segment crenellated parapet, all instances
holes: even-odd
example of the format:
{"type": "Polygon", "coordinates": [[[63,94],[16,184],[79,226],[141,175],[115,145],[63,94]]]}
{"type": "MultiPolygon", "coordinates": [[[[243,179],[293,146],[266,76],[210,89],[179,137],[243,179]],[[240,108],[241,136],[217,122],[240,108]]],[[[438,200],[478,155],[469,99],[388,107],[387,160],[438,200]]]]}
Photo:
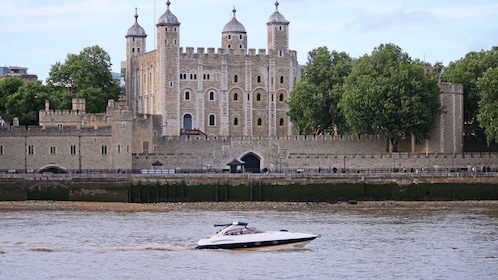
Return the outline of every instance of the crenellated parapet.
{"type": "MultiPolygon", "coordinates": [[[[194,47],[180,47],[180,56],[185,57],[200,57],[213,56],[215,57],[221,55],[246,55],[250,57],[265,57],[270,55],[270,51],[262,48],[258,49],[253,48],[245,49],[233,49],[215,48],[211,47],[207,48],[201,47],[194,48],[194,47]]],[[[291,50],[286,52],[288,56],[297,58],[297,51],[291,50]]]]}
{"type": "Polygon", "coordinates": [[[72,101],[72,110],[50,110],[48,100],[45,104],[45,109],[39,111],[39,127],[46,128],[54,127],[58,129],[66,127],[88,127],[97,128],[110,125],[113,120],[127,121],[131,122],[133,118],[132,113],[128,108],[124,99],[120,99],[117,103],[113,100],[109,100],[106,113],[100,113],[90,114],[85,112],[85,100],[83,99],[74,98],[72,101]]]}
{"type": "Polygon", "coordinates": [[[30,137],[51,136],[55,137],[74,136],[93,136],[97,137],[102,136],[111,136],[111,126],[101,126],[97,128],[90,126],[48,126],[44,127],[38,126],[12,126],[8,127],[0,127],[0,137],[30,137]]]}

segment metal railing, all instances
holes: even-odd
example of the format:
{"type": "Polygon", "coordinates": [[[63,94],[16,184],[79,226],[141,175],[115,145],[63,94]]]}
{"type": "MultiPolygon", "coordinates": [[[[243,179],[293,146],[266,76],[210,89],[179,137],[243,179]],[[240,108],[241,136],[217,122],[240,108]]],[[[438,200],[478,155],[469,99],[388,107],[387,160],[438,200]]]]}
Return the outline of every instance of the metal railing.
{"type": "Polygon", "coordinates": [[[66,170],[68,173],[53,173],[47,172],[41,173],[37,170],[0,170],[0,179],[51,180],[75,180],[82,179],[89,180],[93,179],[98,180],[114,180],[135,178],[240,178],[248,177],[250,178],[314,178],[347,179],[385,179],[394,178],[398,179],[409,178],[475,178],[498,177],[498,170],[489,168],[482,168],[473,170],[457,169],[430,169],[432,168],[413,170],[381,169],[362,169],[334,170],[324,169],[299,168],[295,169],[269,170],[258,173],[231,173],[226,169],[171,169],[167,172],[162,172],[163,169],[149,169],[146,173],[144,169],[124,170],[102,170],[66,170]]]}

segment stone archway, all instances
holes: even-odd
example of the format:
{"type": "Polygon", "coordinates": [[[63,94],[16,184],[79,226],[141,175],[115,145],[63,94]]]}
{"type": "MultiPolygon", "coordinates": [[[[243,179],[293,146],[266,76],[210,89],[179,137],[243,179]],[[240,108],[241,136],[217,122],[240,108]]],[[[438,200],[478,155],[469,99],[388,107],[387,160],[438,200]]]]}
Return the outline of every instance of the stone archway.
{"type": "Polygon", "coordinates": [[[261,159],[256,155],[253,153],[248,153],[241,158],[241,161],[244,162],[244,168],[245,172],[260,173],[261,171],[261,166],[260,168],[261,163],[261,159]]]}
{"type": "Polygon", "coordinates": [[[68,171],[64,168],[57,165],[47,165],[43,167],[37,172],[40,173],[60,173],[58,174],[64,173],[68,173],[68,171]]]}
{"type": "Polygon", "coordinates": [[[190,114],[186,114],[185,116],[184,114],[183,121],[183,129],[188,130],[192,130],[192,116],[190,114]]]}

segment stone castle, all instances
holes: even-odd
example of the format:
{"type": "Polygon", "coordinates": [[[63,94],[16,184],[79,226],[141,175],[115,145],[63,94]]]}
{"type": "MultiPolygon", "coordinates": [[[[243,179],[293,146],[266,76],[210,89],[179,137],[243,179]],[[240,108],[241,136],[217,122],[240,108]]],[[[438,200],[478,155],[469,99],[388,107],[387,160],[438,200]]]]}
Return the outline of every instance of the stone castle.
{"type": "Polygon", "coordinates": [[[74,98],[71,111],[52,111],[48,103],[39,113],[39,126],[26,128],[17,126],[0,127],[0,170],[50,171],[55,172],[94,170],[107,170],[116,171],[161,169],[176,170],[223,170],[231,162],[243,166],[247,172],[298,170],[335,167],[346,169],[405,168],[442,168],[454,166],[487,165],[493,162],[493,155],[469,156],[463,152],[463,86],[458,84],[441,83],[440,100],[446,111],[436,121],[436,125],[428,140],[404,139],[398,146],[399,153],[391,154],[386,152],[386,141],[380,136],[349,135],[345,136],[322,135],[318,136],[298,135],[287,115],[287,100],[295,84],[299,81],[302,69],[297,60],[297,52],[289,49],[290,24],[280,12],[278,1],[267,23],[268,49],[247,49],[248,36],[244,27],[237,19],[234,7],[232,19],[222,28],[220,48],[180,48],[180,22],[172,12],[169,0],[165,11],[156,24],[157,50],[146,50],[146,31],[138,24],[138,14],[126,35],[126,94],[118,101],[109,101],[105,114],[86,114],[84,100],[74,98]]]}
{"type": "Polygon", "coordinates": [[[163,116],[162,130],[158,132],[165,136],[177,136],[186,131],[194,130],[211,136],[229,136],[268,137],[292,135],[292,126],[286,113],[287,109],[286,101],[293,86],[300,79],[300,70],[297,60],[297,52],[289,49],[289,22],[278,10],[278,1],[274,13],[270,16],[267,25],[268,49],[247,49],[248,36],[244,27],[236,18],[236,10],[233,8],[233,17],[223,28],[221,38],[221,48],[196,48],[188,47],[184,50],[180,47],[181,35],[180,23],[177,18],[170,10],[170,4],[168,0],[166,12],[159,18],[157,25],[157,49],[146,53],[146,32],[138,23],[138,15],[135,13],[135,23],[128,31],[126,38],[126,91],[130,108],[135,113],[163,116]]]}

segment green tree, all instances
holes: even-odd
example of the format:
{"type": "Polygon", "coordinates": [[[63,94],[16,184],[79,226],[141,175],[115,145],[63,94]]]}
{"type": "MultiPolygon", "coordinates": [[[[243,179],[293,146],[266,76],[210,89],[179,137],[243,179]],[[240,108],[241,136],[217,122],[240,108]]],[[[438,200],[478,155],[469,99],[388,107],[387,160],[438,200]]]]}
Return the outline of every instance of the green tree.
{"type": "Polygon", "coordinates": [[[345,91],[342,99],[339,105],[343,110],[347,123],[354,132],[361,134],[382,134],[389,140],[389,152],[397,151],[397,144],[400,138],[405,136],[420,137],[427,137],[434,125],[435,116],[442,112],[438,96],[440,90],[437,80],[432,73],[426,73],[423,66],[412,61],[408,54],[403,52],[401,48],[392,44],[383,44],[373,50],[370,56],[366,55],[360,58],[354,63],[353,68],[344,85],[345,91]]]}
{"type": "Polygon", "coordinates": [[[0,80],[0,111],[6,111],[6,106],[7,98],[11,95],[17,92],[17,91],[24,83],[22,79],[18,77],[7,77],[5,78],[0,80]]]}
{"type": "Polygon", "coordinates": [[[346,130],[344,117],[337,105],[342,96],[343,92],[342,86],[346,77],[348,76],[352,68],[352,59],[345,52],[328,51],[327,47],[321,47],[308,52],[308,59],[302,79],[295,86],[288,101],[289,107],[288,114],[291,120],[298,128],[300,132],[320,134],[326,130],[336,129],[341,132],[346,130]]]}
{"type": "Polygon", "coordinates": [[[484,72],[484,74],[477,81],[477,87],[480,93],[479,110],[477,117],[481,128],[483,128],[487,139],[487,144],[490,145],[492,141],[498,143],[498,67],[490,68],[484,72]]]}
{"type": "Polygon", "coordinates": [[[498,45],[488,51],[472,52],[467,53],[464,58],[450,63],[445,70],[443,77],[443,81],[463,84],[464,90],[464,119],[465,133],[468,134],[473,133],[479,135],[483,132],[479,129],[479,124],[477,118],[480,97],[477,85],[477,81],[488,68],[498,67],[498,45]]]}
{"type": "Polygon", "coordinates": [[[13,94],[7,97],[6,104],[7,113],[12,116],[19,118],[20,124],[25,125],[38,125],[38,117],[39,111],[44,109],[45,100],[49,100],[54,97],[49,88],[42,85],[36,82],[28,82],[23,85],[13,94]]]}
{"type": "MultiPolygon", "coordinates": [[[[68,54],[64,63],[56,62],[51,68],[47,81],[49,85],[58,89],[60,97],[64,99],[60,103],[62,107],[71,104],[71,99],[75,97],[82,97],[87,98],[86,103],[87,111],[93,113],[104,112],[109,98],[117,100],[120,90],[119,85],[112,79],[110,57],[108,53],[98,46],[84,48],[79,54],[68,54]]],[[[59,109],[66,109],[67,108],[57,108],[59,109]]]]}

